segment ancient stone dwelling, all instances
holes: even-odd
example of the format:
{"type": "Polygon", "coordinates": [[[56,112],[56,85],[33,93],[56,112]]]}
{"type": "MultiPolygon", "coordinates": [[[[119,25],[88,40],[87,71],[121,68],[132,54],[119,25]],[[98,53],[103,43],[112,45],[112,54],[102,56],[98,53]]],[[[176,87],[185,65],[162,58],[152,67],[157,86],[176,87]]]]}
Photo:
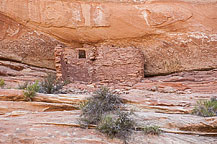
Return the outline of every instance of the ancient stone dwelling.
{"type": "Polygon", "coordinates": [[[85,45],[81,48],[74,48],[57,46],[55,49],[56,64],[57,76],[63,78],[64,80],[77,81],[92,83],[92,82],[113,83],[119,83],[132,84],[139,81],[144,75],[144,57],[142,52],[138,49],[134,47],[116,47],[112,45],[103,45],[96,47],[85,45]]]}

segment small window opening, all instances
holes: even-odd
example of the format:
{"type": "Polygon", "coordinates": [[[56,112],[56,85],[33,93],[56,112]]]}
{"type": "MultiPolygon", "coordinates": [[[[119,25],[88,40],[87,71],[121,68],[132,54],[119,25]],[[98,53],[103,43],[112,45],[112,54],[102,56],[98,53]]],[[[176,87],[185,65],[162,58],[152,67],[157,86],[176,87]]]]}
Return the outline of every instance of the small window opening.
{"type": "Polygon", "coordinates": [[[79,58],[86,58],[86,51],[84,50],[79,50],[79,58]]]}

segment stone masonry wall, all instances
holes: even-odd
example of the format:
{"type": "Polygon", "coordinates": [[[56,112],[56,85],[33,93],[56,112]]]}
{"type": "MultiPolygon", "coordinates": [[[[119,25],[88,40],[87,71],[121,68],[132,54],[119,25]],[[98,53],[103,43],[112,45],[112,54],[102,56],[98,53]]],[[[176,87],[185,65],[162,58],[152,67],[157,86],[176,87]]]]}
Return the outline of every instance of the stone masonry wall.
{"type": "Polygon", "coordinates": [[[138,82],[142,78],[144,77],[144,57],[142,52],[138,49],[134,47],[118,47],[110,45],[106,46],[105,45],[101,45],[101,46],[97,48],[98,55],[97,55],[95,63],[94,61],[95,72],[95,76],[94,74],[95,81],[99,81],[107,83],[113,82],[111,83],[120,83],[118,82],[129,84],[138,82]]]}
{"type": "MultiPolygon", "coordinates": [[[[92,67],[93,69],[92,62],[90,59],[91,48],[75,48],[65,47],[63,51],[61,57],[61,66],[59,71],[57,71],[57,75],[62,75],[62,78],[66,80],[66,79],[72,81],[79,81],[88,82],[92,82],[92,75],[93,71],[91,71],[92,67]],[[82,58],[80,60],[78,56],[79,50],[80,50],[85,50],[86,54],[86,58],[82,58]]],[[[58,65],[57,63],[56,65],[58,65]]]]}
{"type": "Polygon", "coordinates": [[[85,47],[79,48],[64,48],[61,58],[61,68],[60,63],[56,63],[57,71],[57,75],[62,77],[63,79],[67,79],[73,81],[93,82],[108,83],[125,83],[128,85],[135,83],[139,81],[143,78],[144,74],[144,57],[142,52],[138,49],[134,47],[118,47],[110,45],[103,45],[95,47],[87,45],[83,46],[85,47]],[[78,50],[86,50],[86,58],[78,58],[78,50]]]}

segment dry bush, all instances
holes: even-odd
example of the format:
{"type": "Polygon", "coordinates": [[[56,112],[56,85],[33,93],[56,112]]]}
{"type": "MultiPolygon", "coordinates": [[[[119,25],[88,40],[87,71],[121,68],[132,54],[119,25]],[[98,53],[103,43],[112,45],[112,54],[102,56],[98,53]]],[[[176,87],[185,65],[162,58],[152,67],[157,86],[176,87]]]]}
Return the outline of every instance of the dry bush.
{"type": "Polygon", "coordinates": [[[135,124],[134,120],[130,117],[131,113],[123,112],[118,112],[116,116],[112,117],[107,115],[103,118],[101,120],[97,127],[97,128],[100,132],[104,133],[108,136],[112,138],[115,137],[122,139],[125,141],[129,138],[132,133],[133,129],[135,129],[135,124]]]}
{"type": "Polygon", "coordinates": [[[102,87],[93,94],[93,96],[85,100],[87,101],[81,104],[82,115],[81,113],[81,121],[82,121],[84,125],[93,124],[97,124],[101,119],[102,115],[115,110],[119,109],[122,103],[122,100],[115,94],[107,88],[106,87],[102,87]]]}
{"type": "Polygon", "coordinates": [[[209,100],[199,101],[198,100],[196,105],[192,112],[192,114],[194,114],[200,116],[209,117],[213,116],[217,116],[217,99],[214,97],[209,100]]]}
{"type": "Polygon", "coordinates": [[[67,82],[63,82],[56,79],[56,75],[54,74],[47,74],[47,75],[40,84],[40,87],[39,92],[42,93],[51,94],[55,94],[62,93],[61,90],[66,83],[67,82]]]}

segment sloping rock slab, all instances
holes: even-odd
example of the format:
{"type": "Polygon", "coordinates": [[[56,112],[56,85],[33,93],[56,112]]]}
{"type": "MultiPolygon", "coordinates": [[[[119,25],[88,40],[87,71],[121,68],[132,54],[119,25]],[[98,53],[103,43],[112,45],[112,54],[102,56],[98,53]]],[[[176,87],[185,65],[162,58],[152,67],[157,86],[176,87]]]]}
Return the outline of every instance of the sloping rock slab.
{"type": "MultiPolygon", "coordinates": [[[[28,144],[33,143],[37,144],[44,143],[53,144],[51,143],[79,144],[77,143],[88,144],[122,144],[123,142],[117,139],[108,139],[102,134],[93,129],[84,129],[78,128],[77,120],[79,117],[80,111],[64,111],[62,112],[48,112],[28,113],[24,115],[13,117],[15,116],[7,116],[1,115],[0,118],[1,123],[0,128],[1,133],[0,134],[0,143],[5,144],[5,143],[10,144],[16,143],[21,144],[26,143],[28,144]]],[[[181,144],[198,143],[205,144],[207,143],[212,144],[216,144],[216,137],[210,137],[198,136],[194,134],[193,135],[181,134],[176,134],[169,132],[171,133],[164,133],[159,136],[145,135],[141,132],[135,132],[131,137],[128,143],[137,144],[143,144],[147,143],[154,144],[160,143],[165,144],[179,143],[181,144]]]]}

